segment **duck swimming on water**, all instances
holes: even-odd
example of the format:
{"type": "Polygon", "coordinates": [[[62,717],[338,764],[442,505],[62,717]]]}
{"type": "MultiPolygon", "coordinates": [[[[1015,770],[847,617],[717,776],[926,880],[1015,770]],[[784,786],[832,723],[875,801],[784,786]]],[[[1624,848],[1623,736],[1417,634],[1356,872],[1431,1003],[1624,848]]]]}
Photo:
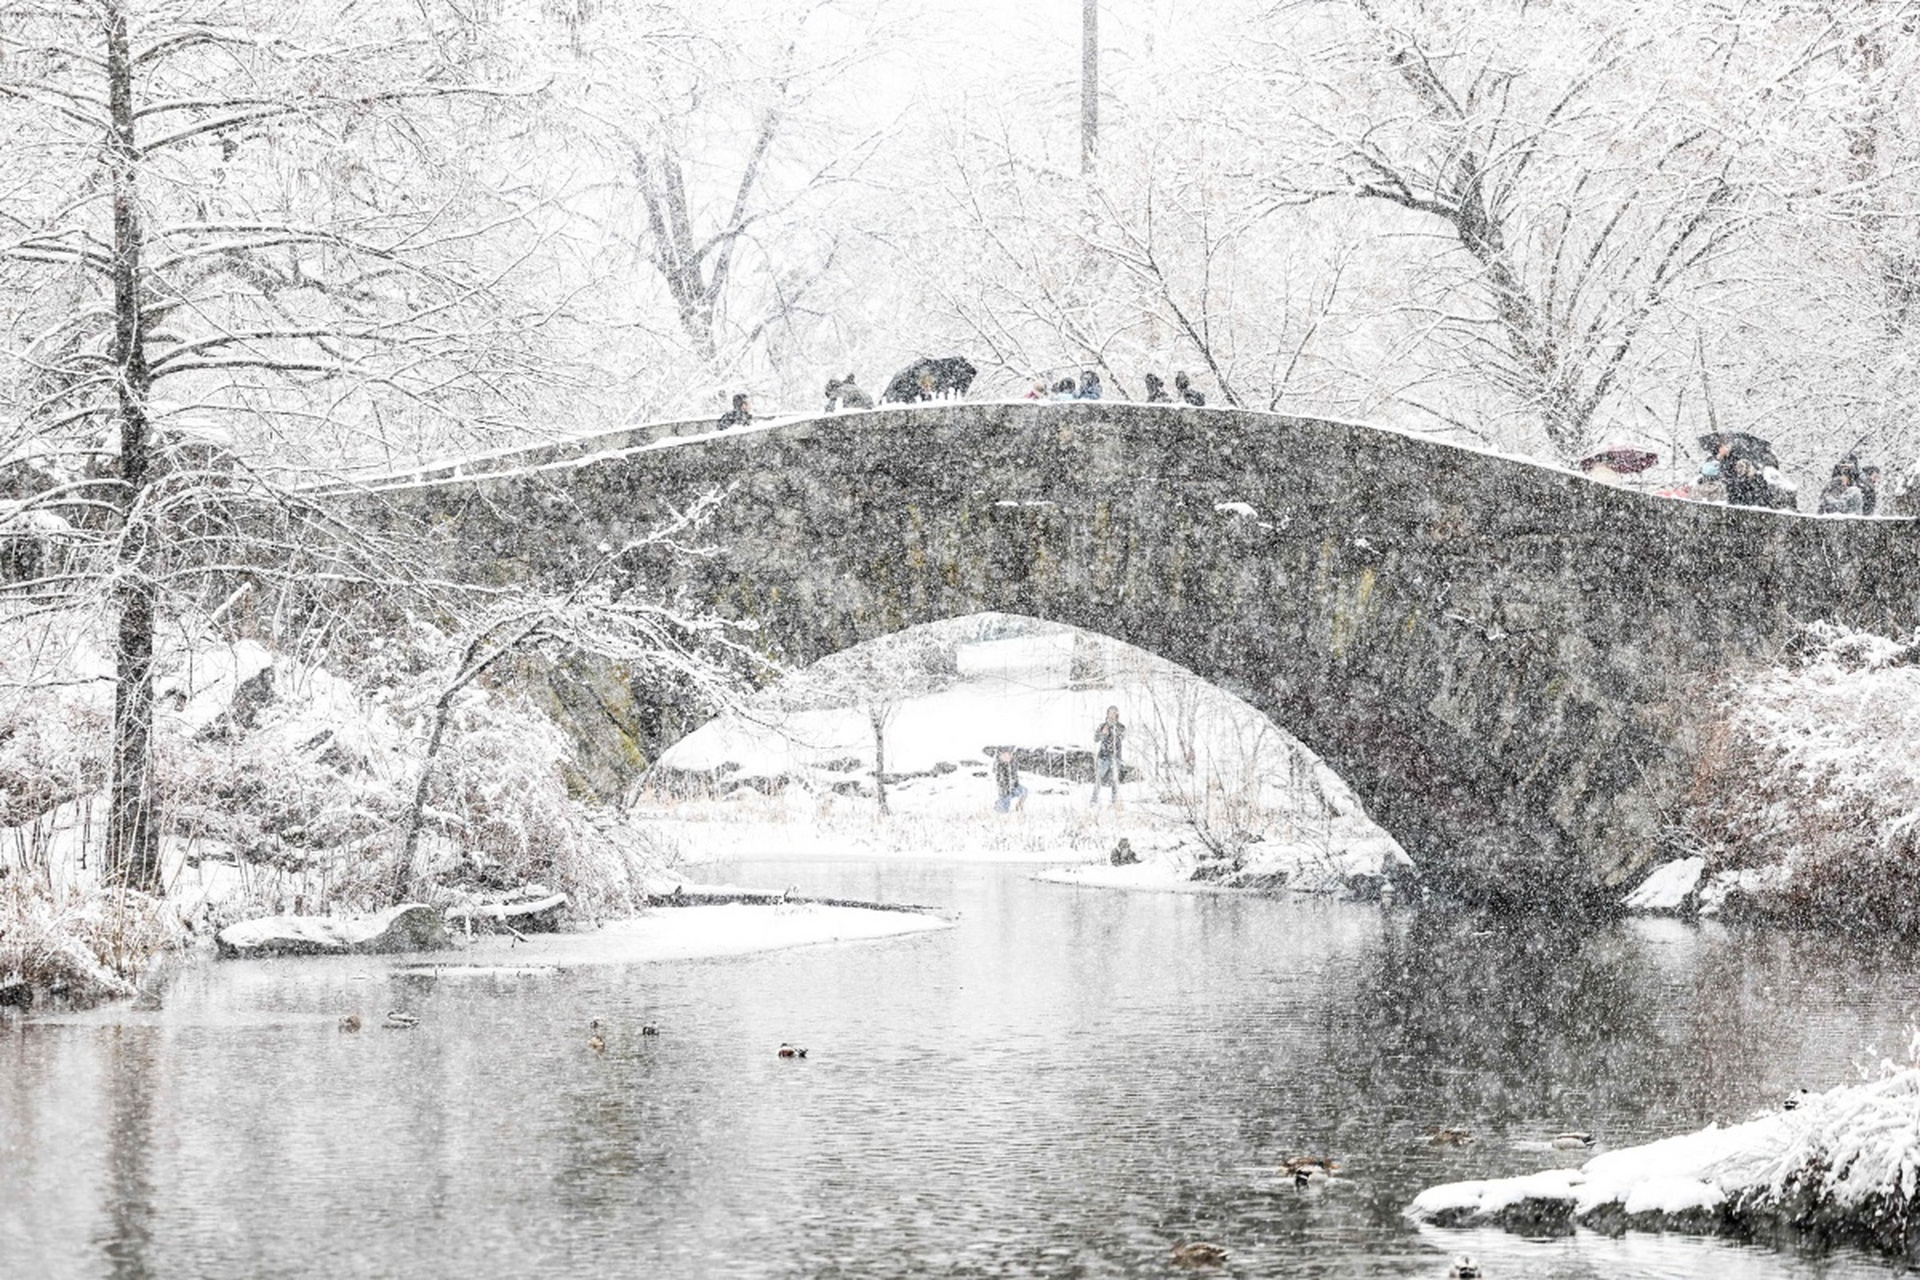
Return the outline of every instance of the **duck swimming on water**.
{"type": "Polygon", "coordinates": [[[1177,1267],[1188,1268],[1214,1267],[1224,1264],[1228,1257],[1227,1251],[1223,1246],[1210,1242],[1197,1241],[1180,1244],[1174,1247],[1171,1254],[1171,1264],[1177,1267]]]}
{"type": "Polygon", "coordinates": [[[1465,1145],[1473,1141],[1471,1133],[1464,1128],[1452,1127],[1430,1127],[1423,1131],[1423,1140],[1433,1145],[1465,1145]]]}
{"type": "Polygon", "coordinates": [[[401,1010],[389,1010],[382,1025],[389,1029],[408,1029],[416,1027],[419,1021],[418,1016],[401,1010]]]}
{"type": "Polygon", "coordinates": [[[1595,1138],[1592,1133],[1584,1131],[1570,1131],[1556,1135],[1549,1144],[1556,1150],[1572,1150],[1592,1148],[1595,1144],[1595,1138]]]}
{"type": "Polygon", "coordinates": [[[807,1054],[807,1049],[783,1042],[777,1051],[777,1056],[782,1059],[805,1058],[807,1054]]]}
{"type": "Polygon", "coordinates": [[[1282,1174],[1292,1179],[1296,1187],[1304,1189],[1309,1186],[1322,1184],[1338,1175],[1340,1171],[1339,1162],[1320,1156],[1298,1156],[1287,1158],[1282,1167],[1282,1174]]]}

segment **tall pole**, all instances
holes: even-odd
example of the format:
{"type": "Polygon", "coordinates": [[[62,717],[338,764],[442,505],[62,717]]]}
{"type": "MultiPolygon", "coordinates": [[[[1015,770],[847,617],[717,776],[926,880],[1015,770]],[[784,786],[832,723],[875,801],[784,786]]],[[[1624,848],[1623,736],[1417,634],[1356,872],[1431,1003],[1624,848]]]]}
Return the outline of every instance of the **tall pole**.
{"type": "Polygon", "coordinates": [[[1081,115],[1082,135],[1081,172],[1090,175],[1094,168],[1097,146],[1098,122],[1098,0],[1083,0],[1083,34],[1081,115]]]}

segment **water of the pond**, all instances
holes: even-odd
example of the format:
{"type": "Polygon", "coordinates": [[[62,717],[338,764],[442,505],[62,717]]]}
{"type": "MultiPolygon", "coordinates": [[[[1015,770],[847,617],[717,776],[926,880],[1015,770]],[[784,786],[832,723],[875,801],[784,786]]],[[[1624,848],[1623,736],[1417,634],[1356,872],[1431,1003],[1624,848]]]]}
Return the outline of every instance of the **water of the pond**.
{"type": "Polygon", "coordinates": [[[1579,1159],[1514,1146],[1573,1127],[1618,1145],[1750,1114],[1800,1085],[1827,1087],[1903,1048],[1918,1011],[1908,954],[1808,935],[1638,923],[1585,938],[1518,932],[1479,920],[1309,900],[1110,893],[1033,883],[1021,867],[925,863],[785,863],[720,868],[734,880],[931,903],[961,912],[957,928],[908,938],[703,961],[436,981],[360,960],[205,963],[182,973],[160,1014],[115,1010],[0,1029],[0,1275],[24,1277],[1162,1275],[1174,1243],[1208,1238],[1231,1249],[1230,1275],[1441,1277],[1455,1252],[1477,1254],[1489,1277],[1884,1276],[1894,1268],[1862,1253],[1809,1254],[1669,1236],[1551,1240],[1414,1230],[1400,1212],[1422,1186],[1579,1159]],[[1300,1193],[1274,1171],[1301,1152],[1340,1158],[1349,1176],[1300,1193]],[[416,1009],[415,1031],[336,1031],[342,1009],[416,1009]],[[1425,1125],[1464,1125],[1478,1140],[1457,1150],[1416,1141],[1425,1125]],[[587,1048],[590,1017],[609,1026],[604,1056],[587,1048]],[[804,1063],[775,1059],[782,1039],[811,1047],[804,1063]]]}

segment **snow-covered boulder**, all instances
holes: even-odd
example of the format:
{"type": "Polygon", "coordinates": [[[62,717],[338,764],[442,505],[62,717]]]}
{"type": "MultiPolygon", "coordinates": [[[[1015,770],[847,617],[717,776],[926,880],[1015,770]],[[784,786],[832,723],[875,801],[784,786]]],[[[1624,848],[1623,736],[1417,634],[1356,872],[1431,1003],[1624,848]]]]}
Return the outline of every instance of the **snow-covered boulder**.
{"type": "Polygon", "coordinates": [[[1705,870],[1705,857],[1695,856],[1671,861],[1656,867],[1626,899],[1624,904],[1629,911],[1645,913],[1677,913],[1685,911],[1689,900],[1698,887],[1705,870]]]}
{"type": "Polygon", "coordinates": [[[1849,1240],[1903,1255],[1920,1253],[1920,1070],[1906,1068],[1875,1082],[1796,1096],[1793,1107],[1727,1128],[1716,1127],[1598,1155],[1579,1168],[1437,1186],[1420,1193],[1406,1211],[1411,1218],[1441,1226],[1498,1226],[1528,1232],[1581,1225],[1602,1229],[1641,1228],[1742,1234],[1794,1230],[1826,1240],[1849,1240]]]}
{"type": "Polygon", "coordinates": [[[222,929],[216,937],[217,953],[224,958],[282,955],[314,955],[397,952],[440,949],[451,944],[440,912],[423,904],[404,904],[364,917],[277,916],[239,922],[222,929]]]}

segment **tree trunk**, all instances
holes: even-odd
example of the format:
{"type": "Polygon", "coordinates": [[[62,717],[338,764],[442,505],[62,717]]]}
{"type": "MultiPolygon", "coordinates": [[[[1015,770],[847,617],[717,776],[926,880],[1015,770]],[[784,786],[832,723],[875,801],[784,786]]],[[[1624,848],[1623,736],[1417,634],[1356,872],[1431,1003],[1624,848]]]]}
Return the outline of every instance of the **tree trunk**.
{"type": "Polygon", "coordinates": [[[886,793],[884,778],[885,767],[884,750],[884,739],[885,717],[878,709],[870,710],[870,722],[873,730],[875,743],[875,772],[876,794],[879,812],[883,814],[890,814],[886,793]]]}
{"type": "Polygon", "coordinates": [[[1083,24],[1081,122],[1082,145],[1081,168],[1083,175],[1090,175],[1094,170],[1097,152],[1098,122],[1098,0],[1083,0],[1083,24]]]}
{"type": "Polygon", "coordinates": [[[394,871],[396,902],[405,902],[414,890],[414,862],[425,819],[425,810],[435,766],[451,716],[451,707],[458,693],[499,660],[539,633],[545,625],[544,615],[530,622],[522,621],[508,638],[497,642],[487,652],[487,640],[494,629],[484,629],[471,640],[462,656],[459,668],[436,701],[430,734],[412,802],[406,814],[402,845],[394,871]]]}
{"type": "Polygon", "coordinates": [[[447,688],[436,702],[433,723],[412,802],[408,810],[402,847],[395,869],[395,903],[407,902],[413,891],[413,871],[420,835],[424,825],[425,811],[432,775],[450,717],[450,710],[454,697],[462,685],[447,688]]]}
{"type": "Polygon", "coordinates": [[[117,412],[120,440],[122,530],[114,577],[118,616],[113,747],[106,866],[116,882],[151,891],[161,888],[154,806],[153,757],[153,654],[158,593],[150,562],[151,532],[145,500],[150,479],[150,439],[147,409],[150,386],[140,272],[144,233],[137,188],[139,157],[134,134],[133,77],[124,0],[111,0],[105,11],[110,128],[106,143],[111,168],[113,229],[112,264],[114,331],[110,359],[117,372],[117,412]]]}

